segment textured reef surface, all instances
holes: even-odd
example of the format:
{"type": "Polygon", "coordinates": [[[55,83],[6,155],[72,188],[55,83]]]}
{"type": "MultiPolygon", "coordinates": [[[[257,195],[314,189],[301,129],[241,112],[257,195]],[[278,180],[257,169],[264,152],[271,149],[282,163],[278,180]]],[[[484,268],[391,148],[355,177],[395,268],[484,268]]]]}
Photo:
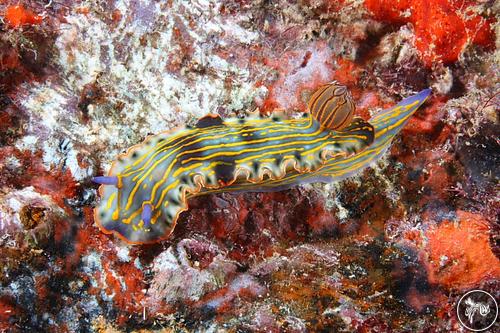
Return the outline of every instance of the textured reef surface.
{"type": "Polygon", "coordinates": [[[150,1],[143,0],[37,1],[2,0],[0,10],[0,332],[353,332],[463,331],[455,314],[458,299],[469,289],[480,288],[500,298],[500,240],[498,184],[499,173],[500,33],[498,2],[459,0],[328,0],[150,1]],[[258,108],[262,114],[278,110],[291,114],[305,111],[308,98],[317,87],[334,79],[347,86],[356,100],[357,115],[366,118],[429,86],[434,94],[409,122],[383,159],[376,166],[339,183],[303,185],[277,193],[220,193],[191,199],[190,210],[181,214],[175,231],[166,242],[133,247],[97,229],[92,214],[99,198],[91,177],[106,173],[116,156],[149,135],[190,123],[210,112],[229,118],[258,108]]]}

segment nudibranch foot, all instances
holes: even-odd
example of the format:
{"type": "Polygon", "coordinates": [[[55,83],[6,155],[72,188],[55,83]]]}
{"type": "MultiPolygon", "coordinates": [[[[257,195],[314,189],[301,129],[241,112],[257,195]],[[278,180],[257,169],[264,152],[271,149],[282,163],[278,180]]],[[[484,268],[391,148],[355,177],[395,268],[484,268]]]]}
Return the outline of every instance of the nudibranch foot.
{"type": "Polygon", "coordinates": [[[394,107],[375,115],[369,122],[349,114],[350,110],[337,108],[346,100],[346,91],[337,86],[334,92],[323,91],[312,105],[320,114],[331,113],[325,120],[329,126],[317,120],[312,113],[297,119],[285,119],[281,114],[275,114],[268,118],[258,117],[222,119],[217,115],[209,115],[200,119],[195,127],[178,129],[149,137],[141,144],[131,148],[114,162],[107,176],[93,178],[97,183],[102,184],[99,189],[101,201],[95,211],[95,221],[105,233],[113,233],[130,243],[137,244],[153,242],[167,238],[173,230],[180,213],[188,209],[187,201],[191,196],[227,191],[269,191],[285,189],[301,183],[336,181],[345,178],[366,167],[381,156],[415,110],[425,101],[430,91],[423,91],[417,95],[404,100],[394,107]],[[341,112],[336,125],[340,125],[337,130],[332,130],[332,112],[341,112]],[[349,124],[342,124],[349,118],[349,124]],[[337,102],[331,98],[341,98],[337,102]]]}

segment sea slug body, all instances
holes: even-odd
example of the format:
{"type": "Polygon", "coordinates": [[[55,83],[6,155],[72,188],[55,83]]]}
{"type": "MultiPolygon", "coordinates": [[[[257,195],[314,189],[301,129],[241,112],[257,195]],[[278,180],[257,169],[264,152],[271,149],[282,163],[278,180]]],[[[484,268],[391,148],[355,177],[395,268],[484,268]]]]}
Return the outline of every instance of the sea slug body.
{"type": "Polygon", "coordinates": [[[128,243],[137,244],[150,243],[167,238],[172,232],[180,213],[188,209],[187,200],[193,196],[209,193],[231,191],[274,191],[289,188],[301,183],[330,182],[346,178],[366,167],[382,156],[395,136],[430,93],[429,89],[403,100],[399,104],[372,117],[368,122],[353,116],[354,105],[346,89],[335,82],[322,87],[313,95],[309,104],[310,113],[305,113],[300,119],[287,119],[280,114],[274,114],[268,118],[253,116],[244,119],[234,118],[224,120],[216,115],[209,115],[200,119],[195,127],[186,127],[148,137],[143,143],[132,147],[114,162],[107,176],[94,177],[94,182],[101,184],[99,191],[102,200],[95,209],[95,221],[104,233],[114,233],[128,243]]]}

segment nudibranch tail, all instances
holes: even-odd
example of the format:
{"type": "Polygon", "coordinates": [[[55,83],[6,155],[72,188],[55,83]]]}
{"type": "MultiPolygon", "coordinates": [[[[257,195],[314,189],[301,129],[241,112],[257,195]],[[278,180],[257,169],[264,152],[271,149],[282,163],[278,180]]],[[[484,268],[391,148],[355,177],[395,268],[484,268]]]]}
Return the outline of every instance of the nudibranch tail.
{"type": "MultiPolygon", "coordinates": [[[[345,178],[364,168],[381,156],[412,114],[426,99],[431,90],[425,90],[417,95],[404,100],[394,107],[376,115],[368,122],[356,116],[339,130],[332,130],[316,119],[312,113],[298,119],[285,119],[277,114],[269,118],[252,117],[244,119],[233,118],[224,120],[216,115],[209,115],[199,120],[195,127],[178,129],[148,137],[143,144],[134,146],[114,162],[108,176],[94,178],[95,182],[102,184],[99,189],[101,200],[95,211],[96,224],[106,233],[114,233],[129,243],[138,244],[153,242],[167,238],[171,233],[181,212],[188,208],[187,202],[190,197],[202,194],[226,191],[270,191],[283,189],[302,183],[321,181],[333,181],[345,178]]],[[[313,103],[316,110],[324,113],[331,100],[327,98],[313,103]]],[[[341,87],[336,87],[333,95],[340,96],[346,93],[341,87]]],[[[344,114],[339,121],[343,123],[348,115],[344,114]]]]}

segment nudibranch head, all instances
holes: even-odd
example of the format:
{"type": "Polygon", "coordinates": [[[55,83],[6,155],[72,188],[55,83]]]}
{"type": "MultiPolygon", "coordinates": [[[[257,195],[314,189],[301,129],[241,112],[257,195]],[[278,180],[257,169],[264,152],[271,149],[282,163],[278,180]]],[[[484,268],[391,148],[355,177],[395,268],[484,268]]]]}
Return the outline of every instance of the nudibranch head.
{"type": "Polygon", "coordinates": [[[324,127],[329,129],[338,131],[348,126],[351,122],[354,116],[355,106],[351,95],[346,87],[334,81],[320,87],[311,97],[308,104],[309,111],[316,120],[324,127]]]}

